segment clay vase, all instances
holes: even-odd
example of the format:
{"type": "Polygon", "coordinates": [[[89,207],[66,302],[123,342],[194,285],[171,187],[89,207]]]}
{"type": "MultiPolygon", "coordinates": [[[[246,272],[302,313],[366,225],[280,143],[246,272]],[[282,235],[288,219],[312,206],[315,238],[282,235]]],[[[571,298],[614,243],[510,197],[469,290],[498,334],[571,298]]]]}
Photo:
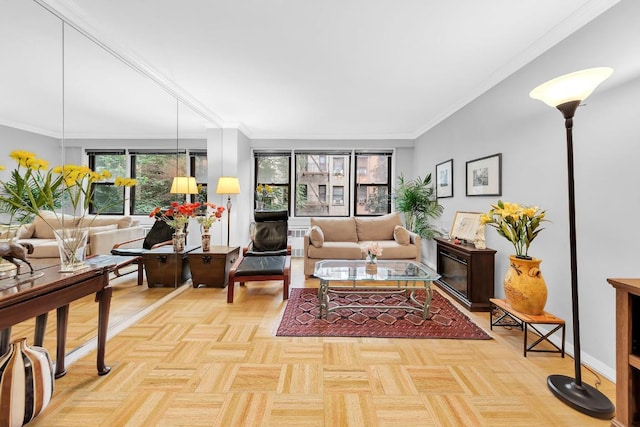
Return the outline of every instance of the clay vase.
{"type": "Polygon", "coordinates": [[[514,309],[525,314],[538,315],[543,313],[547,297],[547,289],[545,281],[540,271],[539,266],[542,260],[534,258],[530,259],[517,258],[516,256],[510,256],[510,265],[504,280],[504,289],[506,297],[506,302],[514,309]]]}

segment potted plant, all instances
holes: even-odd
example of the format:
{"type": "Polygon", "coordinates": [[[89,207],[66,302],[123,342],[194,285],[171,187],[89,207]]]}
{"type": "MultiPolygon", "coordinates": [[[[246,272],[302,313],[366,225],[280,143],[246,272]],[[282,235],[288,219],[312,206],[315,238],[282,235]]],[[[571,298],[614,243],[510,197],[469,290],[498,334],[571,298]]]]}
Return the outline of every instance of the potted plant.
{"type": "Polygon", "coordinates": [[[499,201],[493,205],[491,210],[481,216],[480,222],[496,229],[498,233],[514,245],[515,255],[510,255],[510,265],[504,280],[504,289],[507,302],[515,309],[523,313],[535,315],[541,314],[546,303],[547,293],[547,287],[539,268],[541,260],[527,255],[530,245],[543,229],[539,227],[545,220],[546,211],[540,209],[536,206],[525,206],[515,203],[499,201]]]}
{"type": "Polygon", "coordinates": [[[406,228],[426,239],[431,239],[440,233],[432,226],[431,221],[441,216],[443,212],[443,207],[439,204],[435,195],[435,191],[432,185],[431,174],[429,174],[423,180],[420,176],[413,180],[406,180],[401,174],[398,178],[398,183],[394,196],[395,206],[396,210],[404,215],[405,223],[406,228]]]}

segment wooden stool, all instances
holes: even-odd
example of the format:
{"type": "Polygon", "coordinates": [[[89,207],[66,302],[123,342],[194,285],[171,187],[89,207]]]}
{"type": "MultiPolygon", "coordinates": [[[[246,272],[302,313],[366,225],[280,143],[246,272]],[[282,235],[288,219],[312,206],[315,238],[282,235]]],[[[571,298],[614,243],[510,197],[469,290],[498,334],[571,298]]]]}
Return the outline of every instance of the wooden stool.
{"type": "Polygon", "coordinates": [[[526,357],[528,352],[537,352],[560,353],[564,359],[565,351],[565,321],[547,312],[537,315],[532,315],[521,313],[515,310],[503,299],[489,298],[490,306],[503,312],[496,320],[493,320],[493,309],[489,310],[490,320],[490,327],[492,331],[494,326],[507,326],[516,327],[524,331],[524,357],[526,357]],[[561,330],[562,336],[561,347],[559,347],[548,339],[558,330],[561,330]],[[535,327],[538,324],[556,325],[553,329],[546,333],[544,333],[535,327]],[[528,327],[540,337],[530,345],[528,344],[528,327]],[[537,345],[545,341],[553,346],[556,350],[542,349],[534,349],[537,345]]]}

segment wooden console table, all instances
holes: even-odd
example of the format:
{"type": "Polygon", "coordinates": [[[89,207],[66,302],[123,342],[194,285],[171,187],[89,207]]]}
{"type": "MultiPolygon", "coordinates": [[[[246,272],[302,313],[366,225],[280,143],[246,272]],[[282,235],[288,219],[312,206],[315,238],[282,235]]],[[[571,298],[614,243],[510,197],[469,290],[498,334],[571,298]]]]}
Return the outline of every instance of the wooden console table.
{"type": "Polygon", "coordinates": [[[488,311],[490,307],[489,298],[494,297],[494,258],[496,251],[492,249],[476,249],[473,244],[457,244],[453,241],[441,238],[434,238],[437,244],[437,272],[441,277],[434,283],[470,311],[488,311]]]}
{"type": "Polygon", "coordinates": [[[65,351],[69,305],[73,301],[94,293],[99,306],[97,354],[97,369],[99,375],[106,375],[111,369],[105,365],[105,350],[112,289],[109,283],[109,273],[114,265],[96,264],[89,264],[87,268],[73,273],[60,273],[58,265],[45,267],[37,271],[29,281],[30,272],[21,274],[15,286],[3,287],[0,291],[0,355],[7,351],[9,345],[11,326],[32,318],[36,317],[36,334],[34,344],[42,346],[46,325],[48,311],[57,309],[57,340],[55,377],[59,378],[66,374],[65,361],[65,351]]]}
{"type": "Polygon", "coordinates": [[[616,289],[616,413],[611,426],[629,426],[636,425],[640,420],[640,291],[640,278],[626,279],[610,278],[606,280],[616,289]]]}
{"type": "Polygon", "coordinates": [[[498,308],[503,314],[494,320],[493,317],[493,310],[489,311],[490,319],[490,328],[492,331],[494,326],[510,326],[520,328],[524,333],[524,342],[523,349],[524,357],[526,357],[528,352],[537,352],[560,353],[564,359],[565,353],[565,321],[547,312],[537,315],[532,315],[521,313],[515,310],[503,299],[489,298],[491,306],[498,308]],[[561,348],[549,340],[549,339],[557,330],[561,330],[561,348]],[[544,333],[535,327],[538,324],[555,325],[555,327],[548,332],[544,333]],[[528,345],[528,328],[540,337],[530,345],[528,345]],[[543,342],[547,342],[553,346],[556,350],[535,349],[536,346],[543,342]]]}

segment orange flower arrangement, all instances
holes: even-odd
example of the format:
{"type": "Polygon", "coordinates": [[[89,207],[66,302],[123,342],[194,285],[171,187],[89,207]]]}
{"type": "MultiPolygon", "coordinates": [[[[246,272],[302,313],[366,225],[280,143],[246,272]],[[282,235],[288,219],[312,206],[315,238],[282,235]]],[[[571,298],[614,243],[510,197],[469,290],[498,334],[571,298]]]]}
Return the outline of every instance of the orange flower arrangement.
{"type": "Polygon", "coordinates": [[[164,221],[171,227],[178,231],[185,229],[188,224],[191,217],[195,217],[197,209],[201,205],[200,202],[178,204],[178,202],[173,202],[169,208],[165,209],[157,206],[149,215],[150,217],[154,217],[158,220],[164,221]]]}

